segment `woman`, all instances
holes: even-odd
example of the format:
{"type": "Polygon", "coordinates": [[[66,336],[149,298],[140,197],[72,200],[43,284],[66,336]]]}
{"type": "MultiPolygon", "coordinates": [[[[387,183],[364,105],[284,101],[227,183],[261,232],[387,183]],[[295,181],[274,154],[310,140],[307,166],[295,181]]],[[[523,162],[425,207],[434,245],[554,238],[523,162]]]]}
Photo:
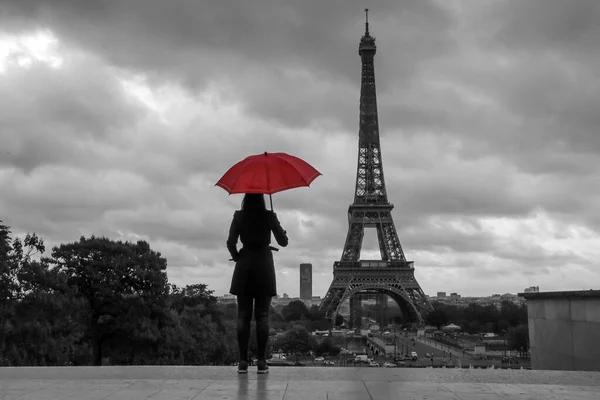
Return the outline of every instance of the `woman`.
{"type": "Polygon", "coordinates": [[[283,247],[287,246],[288,238],[275,213],[266,209],[263,194],[246,194],[242,202],[241,210],[235,211],[231,225],[227,242],[227,248],[236,263],[231,284],[230,293],[237,296],[238,310],[237,330],[240,359],[238,366],[238,373],[246,373],[248,368],[248,347],[252,314],[254,310],[256,325],[258,357],[257,372],[260,374],[269,372],[266,362],[266,352],[269,333],[268,317],[272,297],[276,295],[276,282],[273,258],[270,246],[272,231],[278,244],[283,247]],[[237,245],[239,237],[243,246],[238,252],[237,245]]]}

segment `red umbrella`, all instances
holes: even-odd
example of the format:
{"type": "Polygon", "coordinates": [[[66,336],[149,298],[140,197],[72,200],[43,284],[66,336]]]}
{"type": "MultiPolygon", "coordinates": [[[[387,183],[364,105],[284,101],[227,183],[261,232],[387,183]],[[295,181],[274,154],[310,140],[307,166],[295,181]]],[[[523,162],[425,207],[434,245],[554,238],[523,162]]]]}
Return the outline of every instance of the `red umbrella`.
{"type": "MultiPolygon", "coordinates": [[[[321,174],[309,164],[300,158],[283,153],[265,153],[250,156],[232,166],[215,185],[225,189],[229,194],[244,193],[259,193],[271,195],[278,192],[299,187],[308,186],[321,174]]],[[[273,208],[271,198],[271,209],[273,208]]]]}

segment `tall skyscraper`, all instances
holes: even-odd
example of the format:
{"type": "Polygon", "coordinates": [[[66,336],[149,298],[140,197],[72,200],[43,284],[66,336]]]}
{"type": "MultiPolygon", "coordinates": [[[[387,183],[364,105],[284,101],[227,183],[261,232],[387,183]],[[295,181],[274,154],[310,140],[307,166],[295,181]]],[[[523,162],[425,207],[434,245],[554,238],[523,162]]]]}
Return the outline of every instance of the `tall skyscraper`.
{"type": "Polygon", "coordinates": [[[312,264],[308,263],[301,263],[300,266],[300,300],[312,300],[312,264]]]}

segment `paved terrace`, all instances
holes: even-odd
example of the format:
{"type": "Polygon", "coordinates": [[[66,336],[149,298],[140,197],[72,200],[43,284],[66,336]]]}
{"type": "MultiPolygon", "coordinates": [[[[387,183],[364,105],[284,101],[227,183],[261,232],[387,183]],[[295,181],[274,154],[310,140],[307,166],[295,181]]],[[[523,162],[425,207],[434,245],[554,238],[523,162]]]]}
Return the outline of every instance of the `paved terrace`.
{"type": "Polygon", "coordinates": [[[257,375],[253,367],[247,375],[237,375],[235,367],[194,367],[166,366],[126,367],[112,366],[108,367],[42,367],[0,368],[0,400],[40,400],[44,399],[71,400],[169,400],[268,399],[302,400],[321,399],[336,400],[439,399],[486,400],[509,399],[541,400],[600,399],[600,372],[535,371],[524,370],[401,368],[272,367],[268,375],[257,375]]]}

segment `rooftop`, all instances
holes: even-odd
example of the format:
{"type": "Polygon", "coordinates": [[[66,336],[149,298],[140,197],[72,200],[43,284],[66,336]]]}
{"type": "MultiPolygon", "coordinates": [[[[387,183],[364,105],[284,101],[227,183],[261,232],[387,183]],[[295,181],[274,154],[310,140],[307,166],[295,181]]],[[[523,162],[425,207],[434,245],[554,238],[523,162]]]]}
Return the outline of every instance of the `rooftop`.
{"type": "Polygon", "coordinates": [[[237,375],[235,367],[179,366],[112,366],[102,367],[0,367],[0,399],[46,399],[111,400],[256,399],[301,400],[321,399],[368,400],[399,399],[540,399],[597,399],[600,388],[600,372],[530,371],[532,370],[399,368],[272,367],[268,375],[257,375],[253,367],[247,375],[237,375]]]}
{"type": "Polygon", "coordinates": [[[540,299],[563,298],[600,298],[600,290],[581,290],[579,291],[562,291],[540,292],[533,292],[519,293],[518,295],[527,299],[540,299]]]}

